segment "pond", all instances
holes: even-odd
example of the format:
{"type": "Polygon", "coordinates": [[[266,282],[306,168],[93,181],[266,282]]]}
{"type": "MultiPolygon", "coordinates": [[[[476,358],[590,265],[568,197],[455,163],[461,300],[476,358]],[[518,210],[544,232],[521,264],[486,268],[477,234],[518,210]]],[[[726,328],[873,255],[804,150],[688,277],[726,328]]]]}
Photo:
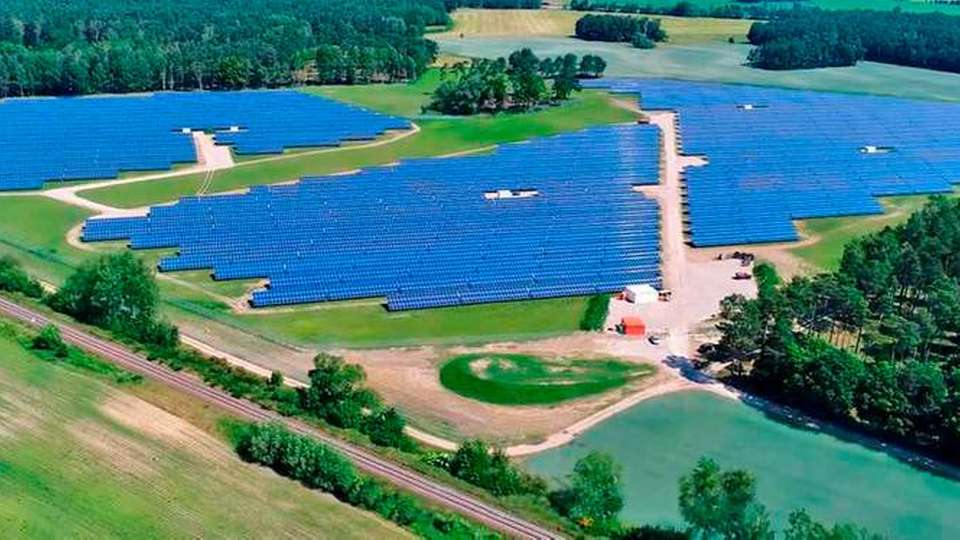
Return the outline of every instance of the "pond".
{"type": "Polygon", "coordinates": [[[681,392],[645,402],[588,431],[571,445],[531,457],[526,467],[550,478],[561,478],[571,470],[576,460],[595,448],[610,453],[624,466],[627,504],[622,517],[630,523],[681,524],[677,502],[679,477],[690,471],[701,456],[714,458],[725,468],[742,468],[751,471],[758,479],[758,498],[768,507],[777,525],[782,525],[793,508],[804,508],[817,519],[825,522],[852,521],[893,538],[928,539],[960,539],[960,483],[916,469],[882,452],[826,434],[786,425],[745,404],[704,392],[681,392]]]}

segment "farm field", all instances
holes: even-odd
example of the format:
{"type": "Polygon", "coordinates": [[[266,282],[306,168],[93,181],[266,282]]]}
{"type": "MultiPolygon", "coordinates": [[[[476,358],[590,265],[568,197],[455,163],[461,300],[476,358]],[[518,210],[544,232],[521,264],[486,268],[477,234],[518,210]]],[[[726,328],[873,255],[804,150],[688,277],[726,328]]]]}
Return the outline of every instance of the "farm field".
{"type": "Polygon", "coordinates": [[[473,353],[450,358],[439,370],[440,382],[448,389],[460,395],[480,401],[504,405],[538,405],[556,403],[596,394],[620,387],[632,380],[652,375],[656,371],[652,366],[631,364],[612,359],[572,359],[564,358],[546,359],[529,355],[517,354],[473,353]]]}
{"type": "MultiPolygon", "coordinates": [[[[886,211],[884,215],[817,219],[801,221],[799,225],[801,233],[819,239],[811,244],[790,248],[790,252],[812,266],[824,270],[835,270],[839,265],[845,244],[855,238],[879,231],[888,226],[895,226],[906,221],[912,213],[920,209],[929,200],[927,196],[887,197],[880,200],[886,211]]],[[[960,191],[954,193],[951,197],[960,197],[960,191]]]]}
{"type": "MultiPolygon", "coordinates": [[[[482,9],[460,9],[453,13],[454,26],[450,31],[432,35],[431,39],[446,40],[464,38],[520,36],[569,37],[574,34],[575,22],[583,16],[583,12],[552,10],[504,10],[482,9]]],[[[739,41],[744,40],[751,24],[751,21],[743,20],[657,16],[669,36],[668,42],[659,46],[671,44],[686,44],[716,41],[725,41],[731,37],[739,41]]]]}
{"type": "Polygon", "coordinates": [[[226,442],[130,393],[164,397],[164,404],[206,417],[194,402],[172,399],[150,383],[118,389],[71,368],[53,365],[32,355],[4,331],[0,341],[0,528],[6,537],[51,538],[55,537],[226,538],[280,537],[393,538],[411,537],[403,531],[375,517],[303,488],[295,483],[240,461],[226,442]]]}
{"type": "Polygon", "coordinates": [[[446,53],[464,56],[487,57],[500,56],[521,47],[529,47],[540,56],[555,56],[568,53],[600,55],[609,63],[605,74],[609,77],[649,77],[762,85],[813,90],[876,94],[923,99],[960,101],[960,75],[921,69],[863,62],[854,67],[778,72],[755,69],[744,64],[751,46],[742,44],[717,43],[663,46],[650,50],[638,50],[624,44],[585,42],[576,39],[553,37],[515,37],[440,39],[441,50],[446,53]]]}
{"type": "MultiPolygon", "coordinates": [[[[286,159],[244,163],[232,169],[215,172],[208,192],[213,193],[242,189],[253,185],[296,180],[304,176],[325,174],[390,163],[403,158],[437,156],[485,148],[497,144],[577,130],[595,125],[628,122],[634,119],[634,114],[612,105],[607,94],[601,92],[585,91],[568,104],[527,114],[506,114],[459,119],[420,119],[421,132],[390,144],[368,148],[348,148],[340,151],[315,154],[294,155],[286,159]]],[[[196,194],[204,175],[198,174],[150,182],[121,185],[80,192],[82,196],[95,202],[121,208],[134,208],[171,201],[196,194]]],[[[376,94],[367,87],[346,87],[338,91],[338,98],[368,106],[376,94]]],[[[409,104],[410,90],[402,87],[378,87],[384,94],[398,90],[401,102],[409,104]]],[[[424,104],[429,97],[415,90],[424,104]]],[[[386,98],[376,95],[378,101],[386,98]]]]}

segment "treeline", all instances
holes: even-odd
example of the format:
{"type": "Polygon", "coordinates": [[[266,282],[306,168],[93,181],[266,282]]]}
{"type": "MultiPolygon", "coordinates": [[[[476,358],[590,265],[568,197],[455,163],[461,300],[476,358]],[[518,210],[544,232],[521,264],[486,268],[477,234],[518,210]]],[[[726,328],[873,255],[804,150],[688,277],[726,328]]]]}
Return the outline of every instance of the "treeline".
{"type": "Polygon", "coordinates": [[[800,408],[816,416],[828,418],[927,450],[955,463],[960,451],[960,259],[960,203],[937,197],[904,224],[854,241],[847,245],[838,271],[782,282],[770,265],[759,265],[755,271],[760,295],[753,301],[735,295],[722,301],[720,328],[723,334],[714,358],[732,361],[732,373],[753,391],[800,408]]]}
{"type": "Polygon", "coordinates": [[[294,434],[278,425],[251,425],[243,428],[236,438],[236,451],[244,460],[266,466],[284,476],[298,481],[308,488],[323,491],[350,505],[377,513],[384,518],[413,531],[423,538],[497,538],[498,536],[485,528],[453,515],[431,509],[411,495],[400,492],[379,480],[359,472],[354,465],[340,454],[314,439],[294,434]]]}
{"type": "Polygon", "coordinates": [[[576,11],[587,11],[616,13],[665,15],[679,17],[704,17],[734,19],[767,19],[782,8],[786,4],[782,2],[775,2],[773,7],[766,6],[764,2],[750,3],[731,3],[715,5],[703,5],[684,0],[679,1],[672,5],[646,5],[634,2],[624,2],[620,0],[573,0],[570,4],[570,9],[576,11]]]}
{"type": "Polygon", "coordinates": [[[591,41],[618,42],[630,42],[635,48],[649,49],[654,47],[655,43],[665,41],[668,37],[666,32],[662,29],[660,20],[643,17],[629,17],[617,15],[595,14],[582,16],[575,24],[575,36],[580,39],[591,41]]]}
{"type": "Polygon", "coordinates": [[[943,71],[960,73],[960,17],[936,13],[926,14],[907,13],[896,11],[826,11],[818,9],[802,9],[779,12],[770,21],[753,23],[748,35],[750,42],[757,46],[751,53],[748,59],[751,64],[759,68],[780,70],[853,65],[862,60],[943,71]]]}
{"type": "Polygon", "coordinates": [[[436,45],[422,37],[426,26],[448,24],[447,8],[443,0],[225,0],[213,3],[197,0],[171,2],[164,0],[6,0],[0,4],[0,96],[51,95],[282,86],[306,82],[329,83],[403,80],[418,77],[435,58],[436,45]],[[328,68],[335,56],[337,71],[328,68]],[[318,60],[323,70],[314,69],[318,60]]]}
{"type": "Polygon", "coordinates": [[[602,76],[607,64],[600,56],[586,55],[581,59],[571,53],[560,57],[540,59],[528,47],[509,54],[509,58],[487,59],[475,59],[444,68],[443,80],[434,92],[433,99],[428,108],[445,114],[458,115],[470,115],[482,112],[498,112],[506,110],[528,110],[535,107],[569,99],[573,93],[581,89],[579,78],[597,78],[602,76]]]}
{"type": "Polygon", "coordinates": [[[541,0],[443,0],[448,12],[458,8],[473,8],[496,9],[539,9],[541,6],[541,0]]]}

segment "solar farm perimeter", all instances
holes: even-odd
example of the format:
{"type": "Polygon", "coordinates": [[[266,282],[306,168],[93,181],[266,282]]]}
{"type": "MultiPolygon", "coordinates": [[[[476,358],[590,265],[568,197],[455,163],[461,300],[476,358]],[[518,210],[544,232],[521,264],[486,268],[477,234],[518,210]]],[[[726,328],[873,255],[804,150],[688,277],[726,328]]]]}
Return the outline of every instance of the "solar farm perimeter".
{"type": "MultiPolygon", "coordinates": [[[[249,193],[186,198],[172,205],[153,207],[147,216],[88,220],[83,233],[84,241],[129,240],[132,248],[178,248],[178,253],[159,262],[161,271],[212,269],[215,280],[267,279],[268,286],[253,293],[251,304],[259,307],[383,297],[390,311],[613,292],[635,282],[660,286],[660,208],[642,192],[660,181],[661,135],[654,124],[610,126],[502,146],[489,155],[409,160],[352,174],[305,178],[295,184],[255,186],[249,193]]],[[[676,81],[612,79],[590,85],[639,96],[642,109],[677,111],[683,153],[706,157],[706,165],[685,169],[686,204],[690,243],[698,247],[796,240],[795,219],[881,213],[878,196],[949,192],[960,175],[960,106],[891,98],[676,81]]],[[[5,150],[3,189],[38,187],[45,181],[107,176],[121,170],[165,167],[192,157],[186,129],[214,131],[218,144],[231,144],[238,153],[269,153],[295,147],[332,145],[410,126],[409,122],[320,98],[284,91],[208,94],[160,94],[148,97],[2,101],[0,110],[38,144],[41,130],[29,127],[28,119],[62,114],[68,121],[55,129],[59,142],[39,160],[20,142],[5,150]],[[93,164],[82,156],[98,156],[93,164]]]]}

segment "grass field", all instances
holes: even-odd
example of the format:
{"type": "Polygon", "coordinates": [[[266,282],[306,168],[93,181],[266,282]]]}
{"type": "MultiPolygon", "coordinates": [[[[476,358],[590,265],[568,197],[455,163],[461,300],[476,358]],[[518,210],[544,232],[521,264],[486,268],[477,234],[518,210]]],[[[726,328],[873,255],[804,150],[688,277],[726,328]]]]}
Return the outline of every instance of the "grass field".
{"type": "MultiPolygon", "coordinates": [[[[454,26],[450,31],[429,36],[433,39],[445,40],[458,39],[462,35],[466,38],[520,36],[563,37],[573,36],[576,21],[585,14],[580,12],[553,10],[511,10],[459,9],[453,13],[454,26]]],[[[685,44],[715,41],[725,41],[731,37],[740,40],[744,39],[752,22],[740,20],[658,16],[669,36],[668,44],[685,44]]]]}
{"type": "MultiPolygon", "coordinates": [[[[5,538],[247,538],[285,537],[400,538],[410,536],[373,516],[308,490],[261,469],[242,463],[224,442],[181,419],[80,372],[39,359],[8,336],[0,336],[0,531],[5,538]]],[[[192,415],[213,420],[193,402],[174,400],[174,406],[191,409],[192,415]]],[[[159,395],[165,391],[154,387],[128,389],[139,393],[159,395]]]]}
{"type": "Polygon", "coordinates": [[[504,405],[537,405],[552,404],[597,394],[623,386],[633,380],[651,375],[656,371],[652,366],[631,364],[612,359],[588,360],[562,358],[548,360],[530,355],[477,353],[458,356],[447,361],[441,368],[439,374],[441,385],[462,396],[485,402],[504,405]]]}
{"type": "Polygon", "coordinates": [[[913,98],[960,101],[960,75],[956,74],[867,62],[862,62],[853,67],[789,71],[770,71],[755,69],[744,64],[751,46],[742,44],[717,43],[665,46],[650,50],[638,50],[626,44],[587,42],[569,38],[547,37],[492,37],[443,40],[439,42],[443,52],[462,56],[497,57],[521,47],[529,47],[540,56],[556,56],[568,53],[601,55],[608,63],[606,74],[611,77],[658,77],[688,80],[751,84],[815,90],[878,94],[913,98]]]}
{"type": "MultiPolygon", "coordinates": [[[[791,249],[792,253],[811,265],[824,270],[833,270],[838,268],[845,244],[858,237],[879,231],[888,226],[895,226],[906,221],[912,213],[921,208],[929,200],[927,196],[884,197],[881,201],[886,211],[884,215],[835,218],[828,218],[802,221],[799,226],[806,235],[819,238],[816,243],[791,249]]],[[[951,197],[960,197],[960,191],[956,191],[951,197]]]]}
{"type": "MultiPolygon", "coordinates": [[[[567,104],[527,114],[505,114],[457,119],[418,119],[421,132],[390,144],[369,148],[346,148],[340,151],[317,154],[295,155],[287,159],[245,163],[234,168],[215,173],[209,192],[214,193],[234,190],[255,185],[295,180],[304,176],[325,174],[390,163],[403,158],[445,155],[538,136],[546,136],[596,125],[632,121],[635,115],[613,105],[605,92],[585,91],[567,104]]],[[[99,203],[122,208],[132,208],[172,201],[182,197],[196,194],[203,175],[190,175],[161,181],[112,186],[81,192],[82,196],[99,203]]],[[[375,106],[382,110],[410,108],[417,97],[424,104],[429,97],[422,93],[423,85],[410,86],[354,87],[335,89],[338,98],[367,106],[375,106]],[[381,101],[390,101],[392,93],[399,95],[395,104],[385,107],[381,101]]]]}

